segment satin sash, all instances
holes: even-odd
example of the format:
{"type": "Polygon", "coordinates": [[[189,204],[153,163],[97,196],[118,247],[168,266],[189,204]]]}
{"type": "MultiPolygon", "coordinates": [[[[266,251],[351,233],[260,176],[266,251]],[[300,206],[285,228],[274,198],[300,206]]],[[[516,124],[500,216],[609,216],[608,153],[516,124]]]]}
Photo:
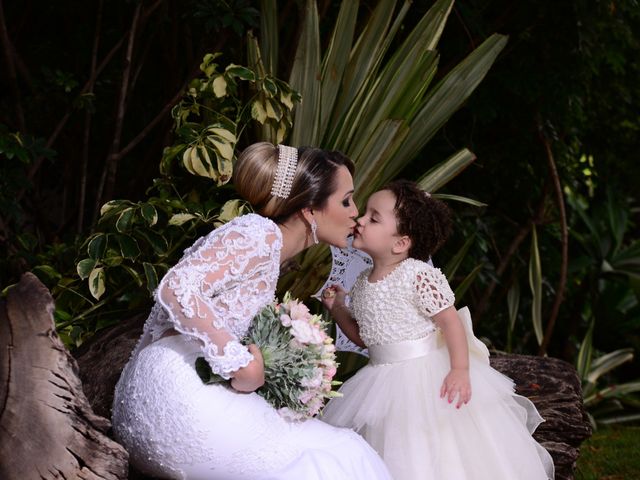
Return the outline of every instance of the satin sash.
{"type": "MultiPolygon", "coordinates": [[[[414,340],[409,340],[391,344],[377,345],[370,345],[368,348],[370,359],[370,364],[377,365],[395,363],[409,360],[425,356],[435,349],[445,346],[444,337],[439,329],[422,338],[414,340]]],[[[489,360],[489,352],[485,344],[475,337],[472,327],[472,322],[468,308],[464,307],[457,312],[465,331],[470,355],[473,355],[488,364],[489,360]]]]}
{"type": "Polygon", "coordinates": [[[370,364],[375,365],[394,363],[405,361],[425,356],[430,352],[437,348],[438,332],[434,332],[426,337],[415,340],[409,340],[391,344],[377,345],[372,345],[368,347],[370,359],[370,364]]]}

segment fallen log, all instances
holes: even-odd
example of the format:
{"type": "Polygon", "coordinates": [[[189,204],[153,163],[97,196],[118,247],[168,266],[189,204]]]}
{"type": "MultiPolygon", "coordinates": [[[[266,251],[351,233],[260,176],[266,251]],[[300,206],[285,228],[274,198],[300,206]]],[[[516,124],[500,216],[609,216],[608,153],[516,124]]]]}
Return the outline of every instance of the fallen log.
{"type": "Polygon", "coordinates": [[[45,479],[107,479],[118,480],[127,478],[128,456],[124,448],[106,435],[111,424],[106,418],[95,415],[83,392],[76,363],[56,334],[53,319],[54,302],[49,292],[34,275],[27,273],[8,294],[7,300],[0,303],[0,451],[0,477],[4,480],[45,479]]]}

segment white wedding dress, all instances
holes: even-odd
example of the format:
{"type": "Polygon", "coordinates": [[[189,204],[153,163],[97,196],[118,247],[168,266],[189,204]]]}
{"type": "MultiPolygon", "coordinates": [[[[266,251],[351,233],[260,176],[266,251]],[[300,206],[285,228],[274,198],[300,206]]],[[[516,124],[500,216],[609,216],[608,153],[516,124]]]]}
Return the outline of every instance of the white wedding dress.
{"type": "Polygon", "coordinates": [[[247,365],[254,358],[239,341],[246,333],[253,317],[274,298],[282,243],[281,233],[275,222],[251,213],[235,219],[198,240],[186,251],[181,261],[164,276],[155,294],[156,302],[145,325],[143,334],[122,374],[115,391],[112,416],[115,436],[129,452],[131,464],[144,473],[161,478],[190,479],[370,480],[391,478],[380,457],[359,435],[348,429],[334,427],[315,419],[299,422],[291,422],[282,417],[256,393],[240,393],[225,385],[204,385],[195,371],[195,359],[203,355],[215,373],[229,379],[236,370],[247,365]]]}
{"type": "Polygon", "coordinates": [[[332,425],[352,428],[363,436],[383,458],[395,480],[433,479],[444,480],[543,480],[554,478],[553,462],[548,452],[534,440],[531,434],[542,420],[531,401],[514,393],[513,381],[489,366],[489,353],[485,345],[473,335],[468,308],[461,309],[458,314],[465,328],[469,347],[470,373],[472,396],[470,402],[459,409],[440,397],[441,385],[450,368],[448,351],[442,334],[430,317],[454,304],[454,295],[444,275],[437,268],[409,257],[379,282],[369,282],[368,278],[371,268],[364,270],[351,289],[350,309],[359,326],[360,336],[367,346],[370,362],[341,386],[342,397],[332,399],[325,408],[321,418],[332,425]]]}

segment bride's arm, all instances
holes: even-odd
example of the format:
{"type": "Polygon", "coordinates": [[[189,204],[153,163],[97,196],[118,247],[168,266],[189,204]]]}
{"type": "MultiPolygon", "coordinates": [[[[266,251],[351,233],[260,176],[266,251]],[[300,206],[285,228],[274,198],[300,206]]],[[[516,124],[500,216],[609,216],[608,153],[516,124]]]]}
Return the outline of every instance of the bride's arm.
{"type": "Polygon", "coordinates": [[[270,288],[265,276],[266,266],[272,261],[269,249],[263,244],[256,249],[256,243],[264,242],[264,238],[256,240],[256,234],[232,231],[221,237],[214,235],[167,273],[160,283],[157,292],[157,299],[169,316],[175,331],[201,340],[203,355],[215,373],[230,381],[233,388],[242,391],[254,391],[264,383],[264,369],[262,357],[257,347],[242,345],[230,329],[237,320],[252,316],[250,300],[270,288]]]}

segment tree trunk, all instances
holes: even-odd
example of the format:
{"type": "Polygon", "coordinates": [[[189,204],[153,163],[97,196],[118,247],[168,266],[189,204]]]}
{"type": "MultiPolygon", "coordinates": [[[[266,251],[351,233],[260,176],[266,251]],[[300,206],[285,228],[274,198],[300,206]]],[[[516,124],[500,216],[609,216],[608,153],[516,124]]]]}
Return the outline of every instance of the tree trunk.
{"type": "Polygon", "coordinates": [[[53,299],[47,290],[34,275],[27,273],[9,293],[7,300],[0,303],[0,373],[2,381],[0,389],[0,477],[4,480],[45,479],[127,479],[128,456],[124,448],[107,436],[111,424],[107,419],[94,414],[83,392],[76,362],[67,351],[55,331],[52,313],[54,309],[53,299]]]}

